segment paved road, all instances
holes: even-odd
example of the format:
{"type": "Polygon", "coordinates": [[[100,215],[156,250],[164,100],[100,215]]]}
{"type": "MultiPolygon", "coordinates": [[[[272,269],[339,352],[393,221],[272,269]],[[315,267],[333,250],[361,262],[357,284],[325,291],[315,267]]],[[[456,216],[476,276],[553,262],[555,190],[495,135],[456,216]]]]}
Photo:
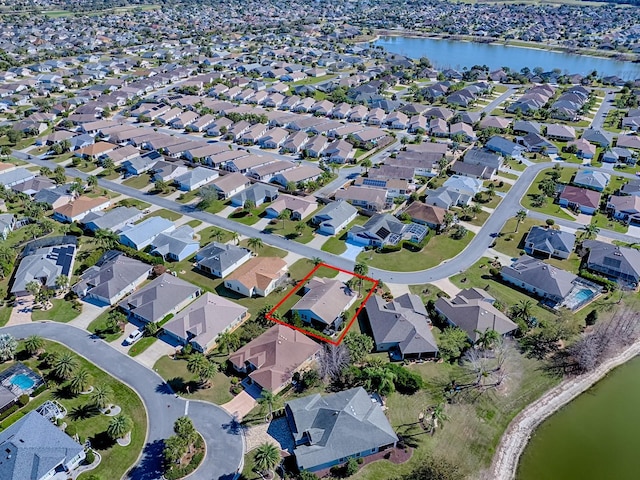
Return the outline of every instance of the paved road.
{"type": "Polygon", "coordinates": [[[488,114],[486,115],[491,115],[491,112],[497,108],[501,104],[505,101],[514,93],[518,90],[519,86],[508,86],[507,91],[495,99],[486,106],[482,108],[481,112],[488,114]]]}
{"type": "Polygon", "coordinates": [[[207,446],[207,454],[201,466],[188,478],[196,480],[234,479],[242,460],[244,452],[244,441],[231,416],[218,406],[202,402],[188,401],[175,396],[171,390],[159,376],[129,357],[120,353],[103,341],[82,330],[66,324],[51,322],[38,322],[19,326],[0,328],[1,333],[8,333],[20,339],[35,334],[61,343],[83,356],[116,378],[131,386],[142,398],[148,413],[148,430],[146,444],[139,462],[128,474],[128,478],[135,480],[158,480],[161,476],[163,440],[173,434],[173,423],[179,417],[185,414],[185,408],[188,403],[188,415],[204,438],[207,446]]]}
{"type": "MultiPolygon", "coordinates": [[[[396,283],[409,285],[426,283],[450,277],[467,269],[483,256],[493,240],[491,234],[500,232],[507,220],[513,217],[521,207],[520,201],[539,172],[552,166],[548,161],[528,166],[463,252],[454,258],[446,261],[435,267],[426,270],[411,272],[393,272],[370,267],[369,276],[387,283],[396,283]]],[[[297,254],[305,258],[319,257],[324,262],[346,270],[352,270],[355,262],[276,235],[263,233],[251,227],[209,213],[196,210],[191,206],[181,204],[169,199],[151,195],[117,183],[103,179],[99,179],[100,186],[114,191],[202,221],[240,234],[247,237],[258,237],[266,244],[297,254]]],[[[638,241],[633,237],[608,230],[601,229],[600,235],[608,238],[630,242],[638,241]]],[[[547,215],[531,212],[533,217],[542,219],[553,218],[560,224],[579,230],[583,225],[577,222],[570,222],[547,215]]],[[[56,163],[36,158],[27,161],[37,165],[55,168],[56,163]]],[[[86,173],[73,169],[67,169],[67,173],[73,177],[87,178],[86,173]]],[[[563,162],[563,167],[581,169],[581,165],[563,162]]],[[[22,152],[14,151],[14,156],[27,160],[27,155],[22,152]]],[[[615,174],[634,179],[634,175],[617,172],[615,174]]],[[[592,170],[599,170],[610,172],[596,167],[588,167],[592,170]]]]}
{"type": "MultiPolygon", "coordinates": [[[[608,114],[613,107],[614,109],[613,101],[615,97],[614,91],[607,89],[603,100],[591,124],[591,128],[601,130],[611,141],[613,134],[603,129],[604,122],[608,114]]],[[[615,89],[616,92],[619,89],[615,89]]]]}

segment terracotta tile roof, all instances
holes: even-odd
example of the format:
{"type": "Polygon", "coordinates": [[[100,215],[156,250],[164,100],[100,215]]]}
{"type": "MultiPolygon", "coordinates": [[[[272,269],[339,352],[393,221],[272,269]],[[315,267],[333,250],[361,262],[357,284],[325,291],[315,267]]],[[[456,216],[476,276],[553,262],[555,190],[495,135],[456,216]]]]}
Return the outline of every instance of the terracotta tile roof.
{"type": "Polygon", "coordinates": [[[255,257],[250,260],[238,268],[231,274],[227,278],[227,280],[235,280],[249,289],[256,287],[262,290],[268,287],[271,282],[281,277],[287,266],[286,262],[282,259],[277,257],[255,257]]]}
{"type": "Polygon", "coordinates": [[[106,197],[99,197],[93,198],[85,196],[80,196],[74,201],[55,209],[58,214],[63,215],[69,218],[72,218],[82,213],[109,202],[110,200],[106,197]]]}

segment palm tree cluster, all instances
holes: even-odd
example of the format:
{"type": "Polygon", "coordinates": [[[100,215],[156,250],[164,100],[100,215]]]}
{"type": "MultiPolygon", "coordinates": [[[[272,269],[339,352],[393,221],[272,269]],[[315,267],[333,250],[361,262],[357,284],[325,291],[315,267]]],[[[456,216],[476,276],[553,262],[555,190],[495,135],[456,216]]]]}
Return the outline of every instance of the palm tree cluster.
{"type": "Polygon", "coordinates": [[[191,355],[187,363],[187,370],[191,373],[197,375],[201,386],[205,386],[209,380],[215,376],[219,369],[218,364],[211,361],[202,353],[196,353],[191,355]]]}
{"type": "Polygon", "coordinates": [[[133,423],[130,417],[124,414],[118,414],[111,419],[107,427],[106,433],[111,439],[116,440],[122,438],[133,429],[133,423]]]}
{"type": "Polygon", "coordinates": [[[271,443],[262,443],[256,450],[254,455],[255,469],[260,473],[271,473],[275,467],[279,464],[281,460],[280,451],[278,447],[271,443]]]}
{"type": "Polygon", "coordinates": [[[184,416],[177,419],[174,424],[174,435],[165,440],[165,445],[163,453],[166,462],[169,466],[173,464],[178,464],[187,452],[191,453],[194,446],[198,441],[199,435],[189,417],[184,416]]]}

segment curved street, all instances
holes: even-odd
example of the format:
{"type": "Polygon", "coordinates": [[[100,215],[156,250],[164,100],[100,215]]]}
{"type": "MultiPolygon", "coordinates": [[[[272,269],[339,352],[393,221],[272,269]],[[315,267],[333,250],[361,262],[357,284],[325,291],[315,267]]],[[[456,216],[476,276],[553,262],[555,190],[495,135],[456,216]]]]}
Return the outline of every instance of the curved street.
{"type": "Polygon", "coordinates": [[[18,339],[36,334],[50,340],[63,344],[135,390],[142,399],[147,412],[148,426],[146,441],[141,457],[137,463],[129,472],[127,477],[136,480],[156,480],[162,477],[162,458],[163,440],[173,435],[173,423],[177,418],[186,414],[192,419],[196,428],[202,435],[206,442],[207,452],[202,464],[189,478],[195,480],[229,480],[234,479],[242,463],[244,451],[244,440],[238,425],[228,413],[218,406],[208,403],[196,401],[188,401],[175,395],[163,379],[133,359],[117,351],[106,343],[88,332],[66,324],[51,322],[35,322],[30,324],[0,328],[0,333],[12,335],[18,339]]]}
{"type": "MultiPolygon", "coordinates": [[[[545,162],[531,165],[526,168],[466,248],[457,256],[429,269],[411,272],[394,272],[370,267],[368,276],[389,283],[403,284],[407,285],[428,283],[447,278],[463,271],[475,264],[484,255],[494,239],[491,235],[501,231],[507,221],[514,216],[518,210],[522,209],[521,200],[539,173],[558,163],[564,167],[577,169],[584,167],[578,164],[562,162],[545,162]]],[[[350,260],[277,235],[266,234],[254,228],[217,215],[201,211],[166,198],[155,196],[109,180],[99,179],[99,185],[115,192],[135,198],[230,231],[235,231],[246,237],[258,237],[266,244],[294,253],[306,258],[319,257],[324,262],[345,270],[353,270],[354,262],[350,260]]],[[[542,220],[553,217],[557,224],[576,229],[584,226],[578,222],[565,220],[549,215],[529,210],[529,216],[542,220]]],[[[637,242],[637,238],[601,228],[599,236],[631,243],[637,242]]],[[[13,155],[36,165],[54,168],[58,165],[53,162],[35,157],[29,159],[24,152],[15,151],[13,155]]],[[[595,167],[587,168],[629,178],[638,178],[633,175],[595,167]]],[[[68,175],[85,179],[90,175],[72,168],[67,168],[68,175]]],[[[353,169],[340,169],[344,175],[353,169]]]]}

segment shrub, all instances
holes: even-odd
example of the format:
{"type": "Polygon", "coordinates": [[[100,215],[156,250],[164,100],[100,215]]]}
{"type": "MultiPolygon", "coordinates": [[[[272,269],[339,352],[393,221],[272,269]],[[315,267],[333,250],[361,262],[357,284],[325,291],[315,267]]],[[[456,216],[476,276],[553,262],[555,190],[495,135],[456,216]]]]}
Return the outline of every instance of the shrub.
{"type": "Polygon", "coordinates": [[[357,473],[359,468],[358,462],[357,462],[355,458],[350,458],[347,462],[345,466],[345,475],[347,476],[351,476],[357,473]]]}
{"type": "Polygon", "coordinates": [[[423,387],[423,381],[421,376],[417,373],[409,370],[397,364],[389,364],[385,365],[385,369],[394,373],[395,377],[394,384],[398,392],[405,394],[413,394],[423,387]]]}
{"type": "Polygon", "coordinates": [[[66,427],[65,431],[69,436],[74,437],[77,433],[77,428],[75,425],[71,424],[70,424],[66,427]]]}
{"type": "Polygon", "coordinates": [[[490,275],[492,275],[494,277],[498,277],[500,272],[498,268],[492,267],[489,271],[490,275]]]}
{"type": "Polygon", "coordinates": [[[598,314],[597,310],[594,309],[589,312],[585,319],[585,321],[586,325],[590,326],[595,324],[598,318],[598,314]]]}
{"type": "Polygon", "coordinates": [[[6,418],[15,412],[20,408],[17,404],[15,404],[1,414],[0,415],[0,420],[2,420],[6,418]]]}
{"type": "Polygon", "coordinates": [[[92,464],[95,460],[95,455],[93,451],[92,450],[88,450],[86,453],[86,455],[85,460],[87,464],[92,464]]]}
{"type": "Polygon", "coordinates": [[[548,219],[546,219],[545,224],[549,226],[553,226],[555,224],[555,220],[550,218],[548,219]]]}
{"type": "Polygon", "coordinates": [[[29,395],[27,394],[21,394],[18,399],[18,403],[21,407],[27,405],[29,402],[29,395]]]}

